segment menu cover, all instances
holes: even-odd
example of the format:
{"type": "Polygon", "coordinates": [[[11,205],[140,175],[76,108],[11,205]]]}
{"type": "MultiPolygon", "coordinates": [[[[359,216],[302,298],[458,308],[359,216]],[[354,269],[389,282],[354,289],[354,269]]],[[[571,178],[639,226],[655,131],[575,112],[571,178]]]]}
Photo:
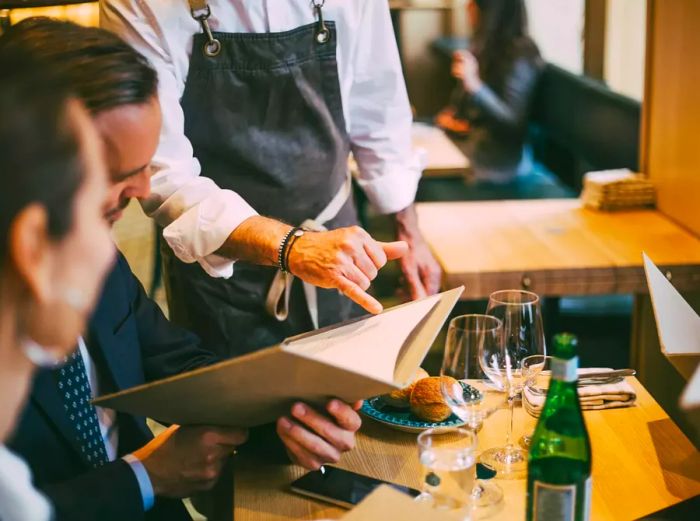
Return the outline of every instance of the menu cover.
{"type": "Polygon", "coordinates": [[[647,255],[643,254],[644,265],[655,317],[662,352],[674,366],[688,381],[680,401],[683,408],[691,408],[700,406],[700,368],[698,364],[700,360],[700,317],[684,299],[647,255]]]}
{"type": "Polygon", "coordinates": [[[271,422],[288,411],[293,401],[303,401],[312,405],[323,405],[332,397],[350,403],[406,386],[421,363],[464,288],[459,287],[440,294],[389,309],[378,315],[368,316],[286,339],[278,345],[192,371],[97,398],[92,402],[96,405],[135,415],[146,416],[162,422],[190,425],[196,424],[249,427],[271,422]]]}
{"type": "Polygon", "coordinates": [[[457,518],[449,512],[440,511],[432,508],[426,504],[418,503],[412,498],[388,486],[384,485],[379,487],[348,513],[342,517],[342,521],[383,521],[390,520],[413,521],[453,521],[457,518]]]}

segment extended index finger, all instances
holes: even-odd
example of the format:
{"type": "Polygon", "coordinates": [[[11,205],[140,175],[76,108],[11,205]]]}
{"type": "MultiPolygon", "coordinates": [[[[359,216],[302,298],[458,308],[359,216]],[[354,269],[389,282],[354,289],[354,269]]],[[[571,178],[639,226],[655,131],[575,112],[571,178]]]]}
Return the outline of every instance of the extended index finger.
{"type": "Polygon", "coordinates": [[[363,290],[356,284],[345,277],[341,276],[338,281],[337,288],[346,296],[371,313],[375,314],[379,313],[384,309],[380,302],[363,290]]]}

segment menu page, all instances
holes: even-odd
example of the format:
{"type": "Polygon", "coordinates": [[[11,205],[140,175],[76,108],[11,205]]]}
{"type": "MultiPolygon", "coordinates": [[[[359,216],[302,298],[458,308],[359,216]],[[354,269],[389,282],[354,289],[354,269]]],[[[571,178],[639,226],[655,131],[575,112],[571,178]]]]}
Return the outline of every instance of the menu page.
{"type": "Polygon", "coordinates": [[[322,361],[328,364],[368,376],[387,383],[393,383],[394,372],[398,356],[405,342],[416,326],[433,308],[441,296],[436,295],[431,297],[389,310],[374,316],[314,335],[306,336],[289,342],[284,349],[306,357],[322,361]]]}

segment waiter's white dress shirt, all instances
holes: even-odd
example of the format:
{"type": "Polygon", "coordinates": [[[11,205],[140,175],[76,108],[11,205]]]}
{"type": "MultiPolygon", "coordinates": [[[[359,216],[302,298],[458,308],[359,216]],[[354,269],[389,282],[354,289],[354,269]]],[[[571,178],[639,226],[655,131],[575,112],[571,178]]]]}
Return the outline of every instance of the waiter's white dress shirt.
{"type": "MultiPolygon", "coordinates": [[[[179,103],[184,91],[194,34],[201,32],[200,24],[192,18],[187,0],[102,0],[100,18],[102,26],[119,34],[150,60],[159,74],[159,94],[163,115],[163,125],[159,148],[155,157],[151,197],[143,203],[144,211],[165,228],[164,237],[179,258],[186,262],[198,262],[212,277],[231,277],[234,262],[214,254],[236,227],[256,212],[237,193],[220,188],[203,172],[184,133],[184,115],[179,103]]],[[[387,0],[325,0],[324,19],[335,21],[338,33],[337,57],[344,114],[354,156],[359,166],[358,182],[375,208],[382,213],[394,213],[413,203],[421,169],[411,149],[411,113],[391,22],[387,0]]],[[[310,0],[210,0],[212,30],[226,32],[276,32],[290,30],[316,21],[310,0]]]]}

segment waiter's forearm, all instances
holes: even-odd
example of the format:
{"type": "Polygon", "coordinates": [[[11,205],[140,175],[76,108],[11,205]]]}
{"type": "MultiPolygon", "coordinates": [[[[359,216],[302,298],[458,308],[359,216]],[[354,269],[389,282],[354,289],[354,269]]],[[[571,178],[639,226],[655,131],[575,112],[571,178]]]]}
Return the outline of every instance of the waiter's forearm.
{"type": "Polygon", "coordinates": [[[279,247],[291,227],[285,223],[269,218],[261,216],[252,216],[245,220],[231,232],[224,244],[216,253],[229,258],[266,266],[278,266],[278,253],[279,247]]]}
{"type": "MultiPolygon", "coordinates": [[[[407,251],[404,243],[384,243],[373,240],[369,233],[356,226],[327,231],[307,233],[297,239],[285,254],[290,272],[304,281],[319,287],[337,289],[370,312],[377,313],[382,310],[382,305],[366,292],[371,282],[387,261],[401,257],[407,251]]],[[[233,259],[268,266],[278,266],[279,247],[292,227],[277,220],[254,215],[243,221],[229,236],[217,253],[233,259]]]]}

